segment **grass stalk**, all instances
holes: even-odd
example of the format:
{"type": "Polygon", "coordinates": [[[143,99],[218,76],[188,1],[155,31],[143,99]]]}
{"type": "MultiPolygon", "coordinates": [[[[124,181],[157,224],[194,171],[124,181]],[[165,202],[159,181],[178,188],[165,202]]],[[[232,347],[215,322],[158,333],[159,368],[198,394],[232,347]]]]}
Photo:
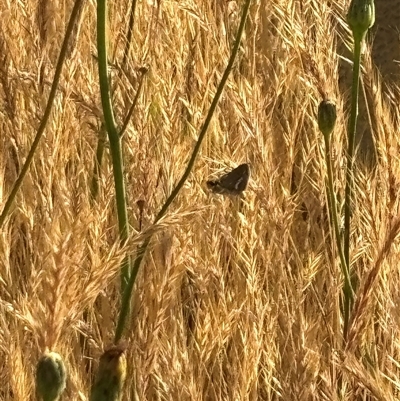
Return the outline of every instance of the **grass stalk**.
{"type": "Polygon", "coordinates": [[[140,71],[140,75],[139,82],[134,99],[124,120],[122,127],[119,132],[119,135],[122,140],[122,138],[129,124],[129,122],[132,116],[138,101],[143,86],[145,74],[147,73],[147,69],[143,67],[140,71]]]}
{"type": "Polygon", "coordinates": [[[354,58],[353,69],[352,90],[351,111],[349,123],[347,160],[346,173],[345,206],[344,233],[344,250],[346,265],[350,267],[350,245],[351,217],[352,201],[354,181],[354,170],[355,136],[356,130],[358,109],[359,87],[360,66],[361,54],[361,41],[355,39],[354,46],[354,58]]]}
{"type": "MultiPolygon", "coordinates": [[[[321,132],[323,133],[325,145],[325,159],[327,170],[327,177],[326,190],[331,221],[333,225],[335,239],[340,259],[341,270],[344,278],[343,297],[343,306],[352,304],[354,301],[354,297],[350,274],[349,267],[346,261],[339,225],[339,219],[337,211],[337,204],[336,193],[334,187],[333,171],[331,157],[331,138],[336,122],[336,107],[334,103],[328,100],[323,100],[320,104],[318,110],[318,125],[321,132]]],[[[347,332],[350,317],[349,310],[344,308],[343,312],[344,318],[344,328],[347,332]]]]}
{"type": "MultiPolygon", "coordinates": [[[[361,47],[364,39],[368,30],[375,23],[375,11],[374,0],[352,0],[347,15],[347,20],[353,34],[354,45],[353,58],[353,66],[352,87],[351,110],[348,131],[348,145],[346,175],[344,237],[344,253],[346,263],[353,285],[355,281],[351,267],[350,258],[351,217],[353,204],[354,181],[355,137],[357,124],[359,91],[360,81],[361,47]]],[[[353,307],[353,300],[349,297],[345,297],[344,307],[345,321],[343,334],[345,339],[347,338],[348,326],[351,311],[353,307]]],[[[346,294],[346,283],[344,290],[346,294]]]]}
{"type": "MultiPolygon", "coordinates": [[[[123,171],[124,170],[120,136],[115,121],[108,77],[107,44],[107,35],[106,31],[107,21],[107,0],[98,0],[97,5],[97,34],[98,62],[100,89],[104,120],[109,139],[113,170],[117,209],[119,232],[121,245],[125,244],[129,235],[129,228],[127,212],[125,185],[123,171]]],[[[130,276],[130,257],[128,254],[122,263],[121,270],[121,292],[123,293],[130,276]]]]}
{"type": "Polygon", "coordinates": [[[49,96],[45,110],[34,140],[25,162],[17,179],[14,184],[5,204],[2,212],[0,216],[0,228],[1,228],[9,212],[17,194],[28,171],[40,141],[43,135],[50,116],[57,91],[65,59],[68,53],[70,40],[73,35],[75,25],[81,12],[81,8],[85,0],[76,0],[73,8],[71,14],[58,59],[54,76],[49,96]]]}
{"type": "MultiPolygon", "coordinates": [[[[251,0],[246,0],[244,5],[240,23],[232,51],[226,68],[220,82],[202,127],[200,131],[198,139],[194,148],[186,169],[179,181],[156,217],[154,223],[155,224],[163,217],[183,186],[186,180],[189,176],[193,168],[210,123],[230,73],[232,69],[238,52],[250,5],[251,0]]],[[[116,344],[122,337],[129,311],[133,287],[141,264],[152,236],[148,236],[139,248],[136,258],[134,262],[129,280],[124,292],[121,308],[114,340],[116,344]]]]}
{"type": "Polygon", "coordinates": [[[99,190],[99,181],[101,169],[101,164],[102,162],[107,134],[104,124],[101,125],[99,132],[99,137],[96,151],[96,155],[94,159],[94,165],[92,181],[91,188],[91,194],[92,200],[98,199],[97,198],[99,190]]]}
{"type": "Polygon", "coordinates": [[[344,278],[343,295],[343,305],[344,333],[346,333],[348,328],[350,316],[350,311],[349,306],[353,304],[354,300],[354,292],[351,280],[349,267],[346,261],[339,225],[339,219],[337,211],[337,201],[333,181],[333,173],[330,148],[330,140],[328,136],[324,134],[325,146],[325,154],[327,170],[327,193],[329,201],[330,211],[334,228],[335,240],[339,254],[341,270],[344,278]]]}
{"type": "Polygon", "coordinates": [[[128,32],[127,31],[125,46],[123,55],[123,59],[122,63],[121,68],[123,71],[125,69],[129,54],[132,42],[133,32],[134,25],[135,19],[134,20],[136,10],[137,0],[132,0],[131,5],[131,7],[129,15],[128,32]]]}
{"type": "Polygon", "coordinates": [[[344,295],[350,298],[351,302],[353,302],[354,298],[350,276],[343,249],[340,232],[339,223],[339,219],[337,209],[337,201],[333,181],[333,171],[331,159],[330,146],[330,140],[324,135],[325,141],[325,156],[326,160],[328,181],[327,184],[327,193],[329,198],[329,202],[331,206],[331,212],[333,223],[334,230],[335,234],[335,239],[338,250],[341,266],[341,268],[345,282],[344,295]]]}

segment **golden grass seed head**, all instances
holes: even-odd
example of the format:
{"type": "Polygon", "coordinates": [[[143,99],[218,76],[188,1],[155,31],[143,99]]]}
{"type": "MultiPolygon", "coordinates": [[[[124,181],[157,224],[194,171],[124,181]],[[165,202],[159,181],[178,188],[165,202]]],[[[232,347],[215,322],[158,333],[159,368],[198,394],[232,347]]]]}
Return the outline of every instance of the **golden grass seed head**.
{"type": "Polygon", "coordinates": [[[319,104],[318,111],[318,125],[320,130],[324,136],[329,136],[333,132],[335,125],[337,116],[336,111],[336,105],[332,101],[328,100],[324,100],[319,104]]]}
{"type": "Polygon", "coordinates": [[[60,355],[55,352],[45,352],[38,361],[36,372],[36,386],[38,394],[44,401],[57,401],[65,389],[67,374],[65,365],[60,355]]]}

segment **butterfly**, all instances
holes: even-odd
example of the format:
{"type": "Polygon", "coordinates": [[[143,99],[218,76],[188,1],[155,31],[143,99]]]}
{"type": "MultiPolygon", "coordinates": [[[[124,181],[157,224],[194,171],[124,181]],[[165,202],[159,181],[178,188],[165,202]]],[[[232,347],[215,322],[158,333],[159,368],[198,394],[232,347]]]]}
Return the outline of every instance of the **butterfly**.
{"type": "Polygon", "coordinates": [[[231,171],[227,173],[222,176],[217,180],[210,180],[206,183],[208,188],[213,192],[217,194],[232,195],[239,195],[246,189],[250,175],[250,168],[249,164],[245,163],[240,165],[231,171]]]}

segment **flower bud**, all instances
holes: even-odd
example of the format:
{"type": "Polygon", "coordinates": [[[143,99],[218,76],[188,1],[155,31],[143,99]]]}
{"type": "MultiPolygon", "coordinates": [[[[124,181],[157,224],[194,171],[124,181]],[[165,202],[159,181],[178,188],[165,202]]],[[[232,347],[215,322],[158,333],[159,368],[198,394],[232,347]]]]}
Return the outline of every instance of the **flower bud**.
{"type": "Polygon", "coordinates": [[[38,395],[42,398],[43,401],[57,401],[65,389],[66,385],[66,379],[67,375],[64,363],[61,357],[58,353],[46,351],[41,357],[37,363],[36,376],[36,386],[38,395]]]}
{"type": "Polygon", "coordinates": [[[347,17],[347,21],[353,33],[354,39],[361,41],[364,37],[370,27],[372,27],[375,21],[375,9],[374,0],[352,0],[348,12],[347,17]]]}
{"type": "Polygon", "coordinates": [[[126,371],[127,365],[125,353],[126,345],[112,346],[101,355],[97,374],[91,392],[90,401],[120,401],[122,396],[122,392],[126,376],[126,371]]]}
{"type": "Polygon", "coordinates": [[[318,125],[320,130],[324,136],[329,136],[332,132],[334,128],[336,121],[336,107],[334,103],[329,100],[324,100],[319,104],[318,113],[318,125]]]}

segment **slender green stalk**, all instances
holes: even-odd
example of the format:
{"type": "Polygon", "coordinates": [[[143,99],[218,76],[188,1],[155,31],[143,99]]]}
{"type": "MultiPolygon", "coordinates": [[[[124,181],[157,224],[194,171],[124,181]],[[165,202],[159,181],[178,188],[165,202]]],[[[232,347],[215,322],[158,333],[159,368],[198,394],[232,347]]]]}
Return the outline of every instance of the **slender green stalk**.
{"type": "Polygon", "coordinates": [[[344,333],[347,333],[350,316],[350,308],[354,301],[354,293],[351,281],[350,273],[345,257],[339,227],[339,220],[337,210],[337,201],[333,183],[333,175],[330,151],[330,140],[325,135],[325,153],[328,179],[327,190],[335,234],[335,238],[339,255],[342,273],[344,278],[343,296],[344,298],[344,308],[343,312],[344,316],[344,333]]]}
{"type": "Polygon", "coordinates": [[[349,324],[350,315],[355,298],[347,296],[352,290],[352,274],[350,256],[351,217],[352,213],[354,190],[354,169],[355,147],[355,137],[357,122],[359,90],[361,51],[361,43],[362,39],[358,40],[355,36],[354,45],[353,80],[352,83],[352,96],[351,111],[349,123],[348,142],[346,177],[345,200],[344,225],[344,252],[345,262],[350,280],[350,287],[346,280],[343,290],[344,294],[344,317],[343,336],[346,340],[349,324]]]}
{"type": "MultiPolygon", "coordinates": [[[[115,122],[107,71],[107,37],[106,33],[107,7],[107,0],[98,0],[97,5],[97,36],[98,58],[99,77],[101,98],[105,124],[109,139],[113,167],[114,181],[116,196],[117,210],[119,229],[121,244],[125,244],[129,234],[129,227],[127,213],[125,185],[123,171],[123,162],[120,137],[115,122]]],[[[128,255],[124,260],[121,267],[121,291],[124,292],[125,286],[129,279],[130,273],[130,258],[128,255]]]]}
{"type": "Polygon", "coordinates": [[[339,224],[339,219],[337,211],[337,201],[333,183],[333,173],[330,150],[330,143],[329,139],[325,136],[325,146],[326,150],[325,153],[327,169],[328,181],[328,193],[332,216],[336,242],[339,254],[340,261],[341,263],[341,267],[345,283],[345,297],[348,292],[348,296],[353,302],[354,298],[348,266],[345,259],[341,238],[339,224]]]}
{"type": "Polygon", "coordinates": [[[357,121],[358,108],[359,86],[361,51],[361,41],[355,41],[354,46],[353,80],[352,85],[352,95],[351,112],[349,124],[348,143],[346,178],[345,201],[345,211],[344,234],[344,249],[346,265],[350,267],[350,241],[351,219],[352,200],[354,181],[354,164],[355,136],[357,121]]]}
{"type": "MultiPolygon", "coordinates": [[[[344,251],[346,263],[351,279],[353,279],[352,275],[350,259],[350,248],[351,222],[354,181],[355,137],[357,122],[360,73],[361,51],[361,46],[369,28],[371,28],[375,21],[375,9],[374,0],[352,0],[347,15],[347,21],[353,34],[354,46],[354,52],[352,90],[352,98],[350,119],[349,123],[347,163],[346,176],[345,203],[344,251]]],[[[344,338],[347,339],[348,321],[353,304],[351,298],[345,297],[345,303],[344,307],[345,313],[344,338]]]]}
{"type": "Polygon", "coordinates": [[[130,14],[128,26],[128,31],[125,46],[122,64],[121,66],[122,70],[124,70],[126,66],[127,61],[129,54],[131,44],[132,40],[134,23],[134,19],[137,1],[138,0],[132,0],[130,14]]]}
{"type": "Polygon", "coordinates": [[[131,106],[125,119],[121,129],[119,133],[120,138],[122,138],[124,133],[125,133],[126,129],[133,114],[133,112],[137,104],[140,95],[144,80],[144,77],[147,72],[147,69],[142,68],[140,72],[139,84],[133,101],[131,106]]]}
{"type": "MultiPolygon", "coordinates": [[[[243,12],[235,41],[230,58],[207,115],[201,130],[196,144],[194,148],[186,169],[178,183],[156,217],[154,223],[155,224],[163,217],[183,186],[186,180],[189,176],[192,170],[201,147],[202,142],[205,137],[207,130],[232,68],[237,55],[248,12],[250,6],[251,0],[246,0],[243,10],[243,12]]],[[[140,247],[133,265],[130,278],[124,293],[118,322],[114,340],[117,342],[121,339],[128,315],[132,292],[136,277],[147,248],[151,239],[151,235],[144,240],[140,247]]]]}
{"type": "Polygon", "coordinates": [[[48,120],[50,116],[62,71],[63,66],[69,47],[69,42],[74,30],[74,26],[81,11],[81,6],[85,0],[76,0],[72,11],[58,59],[51,89],[44,114],[36,134],[35,138],[22,169],[17,179],[14,184],[10,194],[6,202],[0,217],[0,228],[1,228],[8,214],[17,194],[28,171],[41,138],[45,130],[48,120]]]}
{"type": "MultiPolygon", "coordinates": [[[[331,220],[334,228],[334,234],[340,259],[341,268],[344,279],[343,297],[344,297],[343,305],[349,305],[353,303],[354,298],[349,268],[346,262],[341,237],[339,226],[339,220],[337,210],[337,204],[336,193],[334,189],[333,171],[331,157],[331,143],[330,139],[334,129],[337,117],[335,104],[325,98],[320,104],[318,110],[318,126],[324,136],[325,146],[325,154],[328,178],[326,186],[326,190],[327,194],[331,220]]],[[[344,322],[345,331],[347,331],[350,315],[349,311],[346,307],[344,310],[344,322]]]]}
{"type": "Polygon", "coordinates": [[[93,175],[92,179],[91,192],[92,200],[95,200],[97,198],[99,190],[99,180],[101,169],[101,165],[104,152],[106,138],[107,134],[103,123],[100,128],[98,141],[94,163],[93,175]]]}

